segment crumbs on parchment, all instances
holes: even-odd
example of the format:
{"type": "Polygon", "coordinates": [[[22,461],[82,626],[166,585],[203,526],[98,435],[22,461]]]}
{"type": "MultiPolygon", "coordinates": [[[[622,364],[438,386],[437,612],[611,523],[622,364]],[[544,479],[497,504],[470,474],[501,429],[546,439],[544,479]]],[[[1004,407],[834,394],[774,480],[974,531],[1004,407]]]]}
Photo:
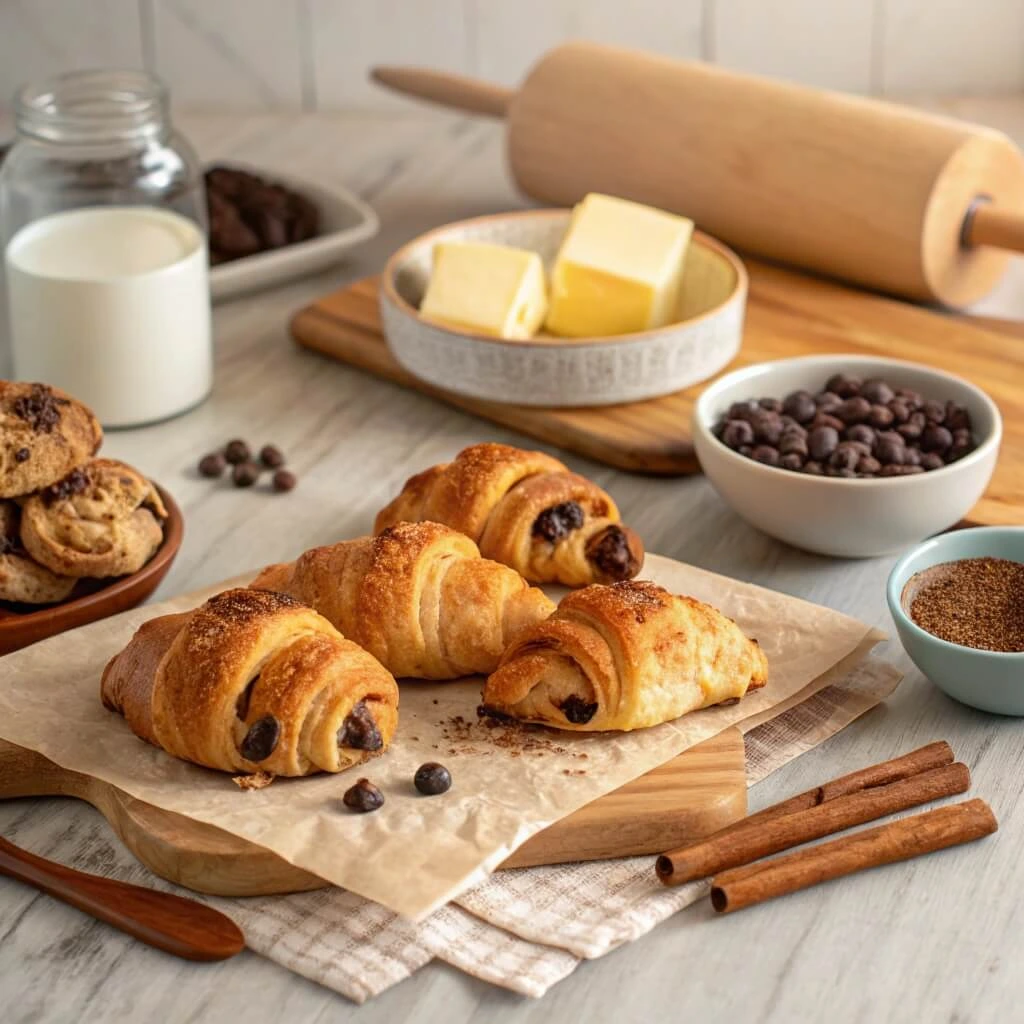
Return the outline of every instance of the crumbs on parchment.
{"type": "Polygon", "coordinates": [[[251,791],[263,789],[270,785],[276,777],[274,774],[264,771],[259,771],[254,773],[246,775],[233,776],[232,780],[242,791],[251,791]]]}

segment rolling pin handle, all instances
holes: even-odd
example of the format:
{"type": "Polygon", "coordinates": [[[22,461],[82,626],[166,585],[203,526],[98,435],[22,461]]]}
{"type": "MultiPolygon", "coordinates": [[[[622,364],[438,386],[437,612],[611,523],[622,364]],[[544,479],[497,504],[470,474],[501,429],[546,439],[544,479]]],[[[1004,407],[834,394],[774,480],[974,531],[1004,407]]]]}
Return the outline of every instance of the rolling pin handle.
{"type": "Polygon", "coordinates": [[[972,203],[965,218],[962,233],[962,241],[967,246],[989,246],[1024,253],[1024,213],[1008,210],[995,204],[987,197],[981,196],[972,203]]]}
{"type": "Polygon", "coordinates": [[[504,119],[510,102],[514,95],[514,90],[495,84],[461,75],[414,67],[379,66],[371,69],[370,76],[377,83],[395,91],[457,110],[504,119]]]}

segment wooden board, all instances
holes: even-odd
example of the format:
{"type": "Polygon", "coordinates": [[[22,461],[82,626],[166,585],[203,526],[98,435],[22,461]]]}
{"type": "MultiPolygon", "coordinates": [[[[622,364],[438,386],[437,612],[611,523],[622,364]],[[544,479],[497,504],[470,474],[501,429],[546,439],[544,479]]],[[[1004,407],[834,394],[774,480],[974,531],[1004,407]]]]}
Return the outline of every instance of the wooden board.
{"type": "MultiPolygon", "coordinates": [[[[969,379],[989,393],[1003,412],[1005,434],[1001,457],[989,491],[970,514],[970,523],[990,525],[1024,523],[1024,342],[1024,325],[949,316],[749,260],[750,288],[743,349],[729,369],[746,364],[815,353],[844,352],[902,358],[947,369],[969,379]]],[[[366,278],[299,311],[290,324],[294,339],[302,345],[391,381],[422,392],[534,438],[621,469],[665,475],[683,475],[699,471],[689,432],[693,402],[702,385],[646,402],[593,409],[542,409],[477,401],[442,392],[413,378],[394,361],[382,337],[377,302],[377,278],[366,278]]]]}
{"type": "MultiPolygon", "coordinates": [[[[528,840],[501,867],[517,867],[658,853],[714,831],[746,814],[746,781],[743,737],[732,727],[612,793],[607,794],[528,840]]],[[[146,804],[97,779],[61,768],[43,756],[0,740],[0,798],[62,795],[86,800],[102,813],[131,852],[156,875],[197,891],[228,896],[266,895],[322,888],[328,883],[293,866],[276,855],[221,830],[146,804]]]]}

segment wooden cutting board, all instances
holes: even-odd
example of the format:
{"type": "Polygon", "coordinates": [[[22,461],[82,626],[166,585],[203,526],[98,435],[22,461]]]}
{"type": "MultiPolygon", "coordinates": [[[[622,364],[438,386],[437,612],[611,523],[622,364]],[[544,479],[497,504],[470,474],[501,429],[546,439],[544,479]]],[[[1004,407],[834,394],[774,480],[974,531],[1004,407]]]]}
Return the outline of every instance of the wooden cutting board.
{"type": "MultiPolygon", "coordinates": [[[[750,287],[743,348],[731,367],[806,354],[845,352],[901,358],[937,366],[964,376],[991,394],[1003,413],[1005,434],[999,464],[987,494],[968,517],[971,523],[989,525],[1024,523],[1024,341],[1024,325],[950,316],[749,260],[750,287]]],[[[325,297],[295,314],[291,326],[293,337],[301,345],[391,381],[425,393],[538,440],[625,470],[679,476],[699,471],[689,432],[693,401],[703,385],[654,400],[596,409],[543,409],[477,401],[442,392],[413,378],[394,361],[382,336],[377,303],[377,278],[367,278],[325,297]]]]}
{"type": "MultiPolygon", "coordinates": [[[[658,853],[714,831],[746,814],[746,783],[743,736],[732,727],[630,783],[602,797],[529,839],[500,867],[509,868],[658,853]]],[[[0,798],[67,795],[88,801],[102,813],[131,852],[156,875],[197,891],[226,896],[268,895],[322,888],[328,883],[293,866],[276,855],[221,830],[149,805],[102,781],[60,767],[43,756],[0,740],[0,798]]]]}

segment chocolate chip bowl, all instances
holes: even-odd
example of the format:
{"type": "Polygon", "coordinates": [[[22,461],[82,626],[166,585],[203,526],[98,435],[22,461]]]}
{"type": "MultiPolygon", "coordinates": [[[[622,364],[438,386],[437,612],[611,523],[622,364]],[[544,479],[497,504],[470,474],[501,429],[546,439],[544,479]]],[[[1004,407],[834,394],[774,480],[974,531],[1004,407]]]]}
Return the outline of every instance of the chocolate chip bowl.
{"type": "Polygon", "coordinates": [[[771,536],[808,551],[841,557],[871,557],[901,550],[962,520],[983,494],[994,471],[1002,435],[1002,421],[996,404],[980,389],[953,374],[919,364],[875,357],[838,354],[795,358],[745,367],[719,378],[702,393],[695,406],[692,428],[695,448],[704,473],[723,499],[744,519],[771,536]]]}

